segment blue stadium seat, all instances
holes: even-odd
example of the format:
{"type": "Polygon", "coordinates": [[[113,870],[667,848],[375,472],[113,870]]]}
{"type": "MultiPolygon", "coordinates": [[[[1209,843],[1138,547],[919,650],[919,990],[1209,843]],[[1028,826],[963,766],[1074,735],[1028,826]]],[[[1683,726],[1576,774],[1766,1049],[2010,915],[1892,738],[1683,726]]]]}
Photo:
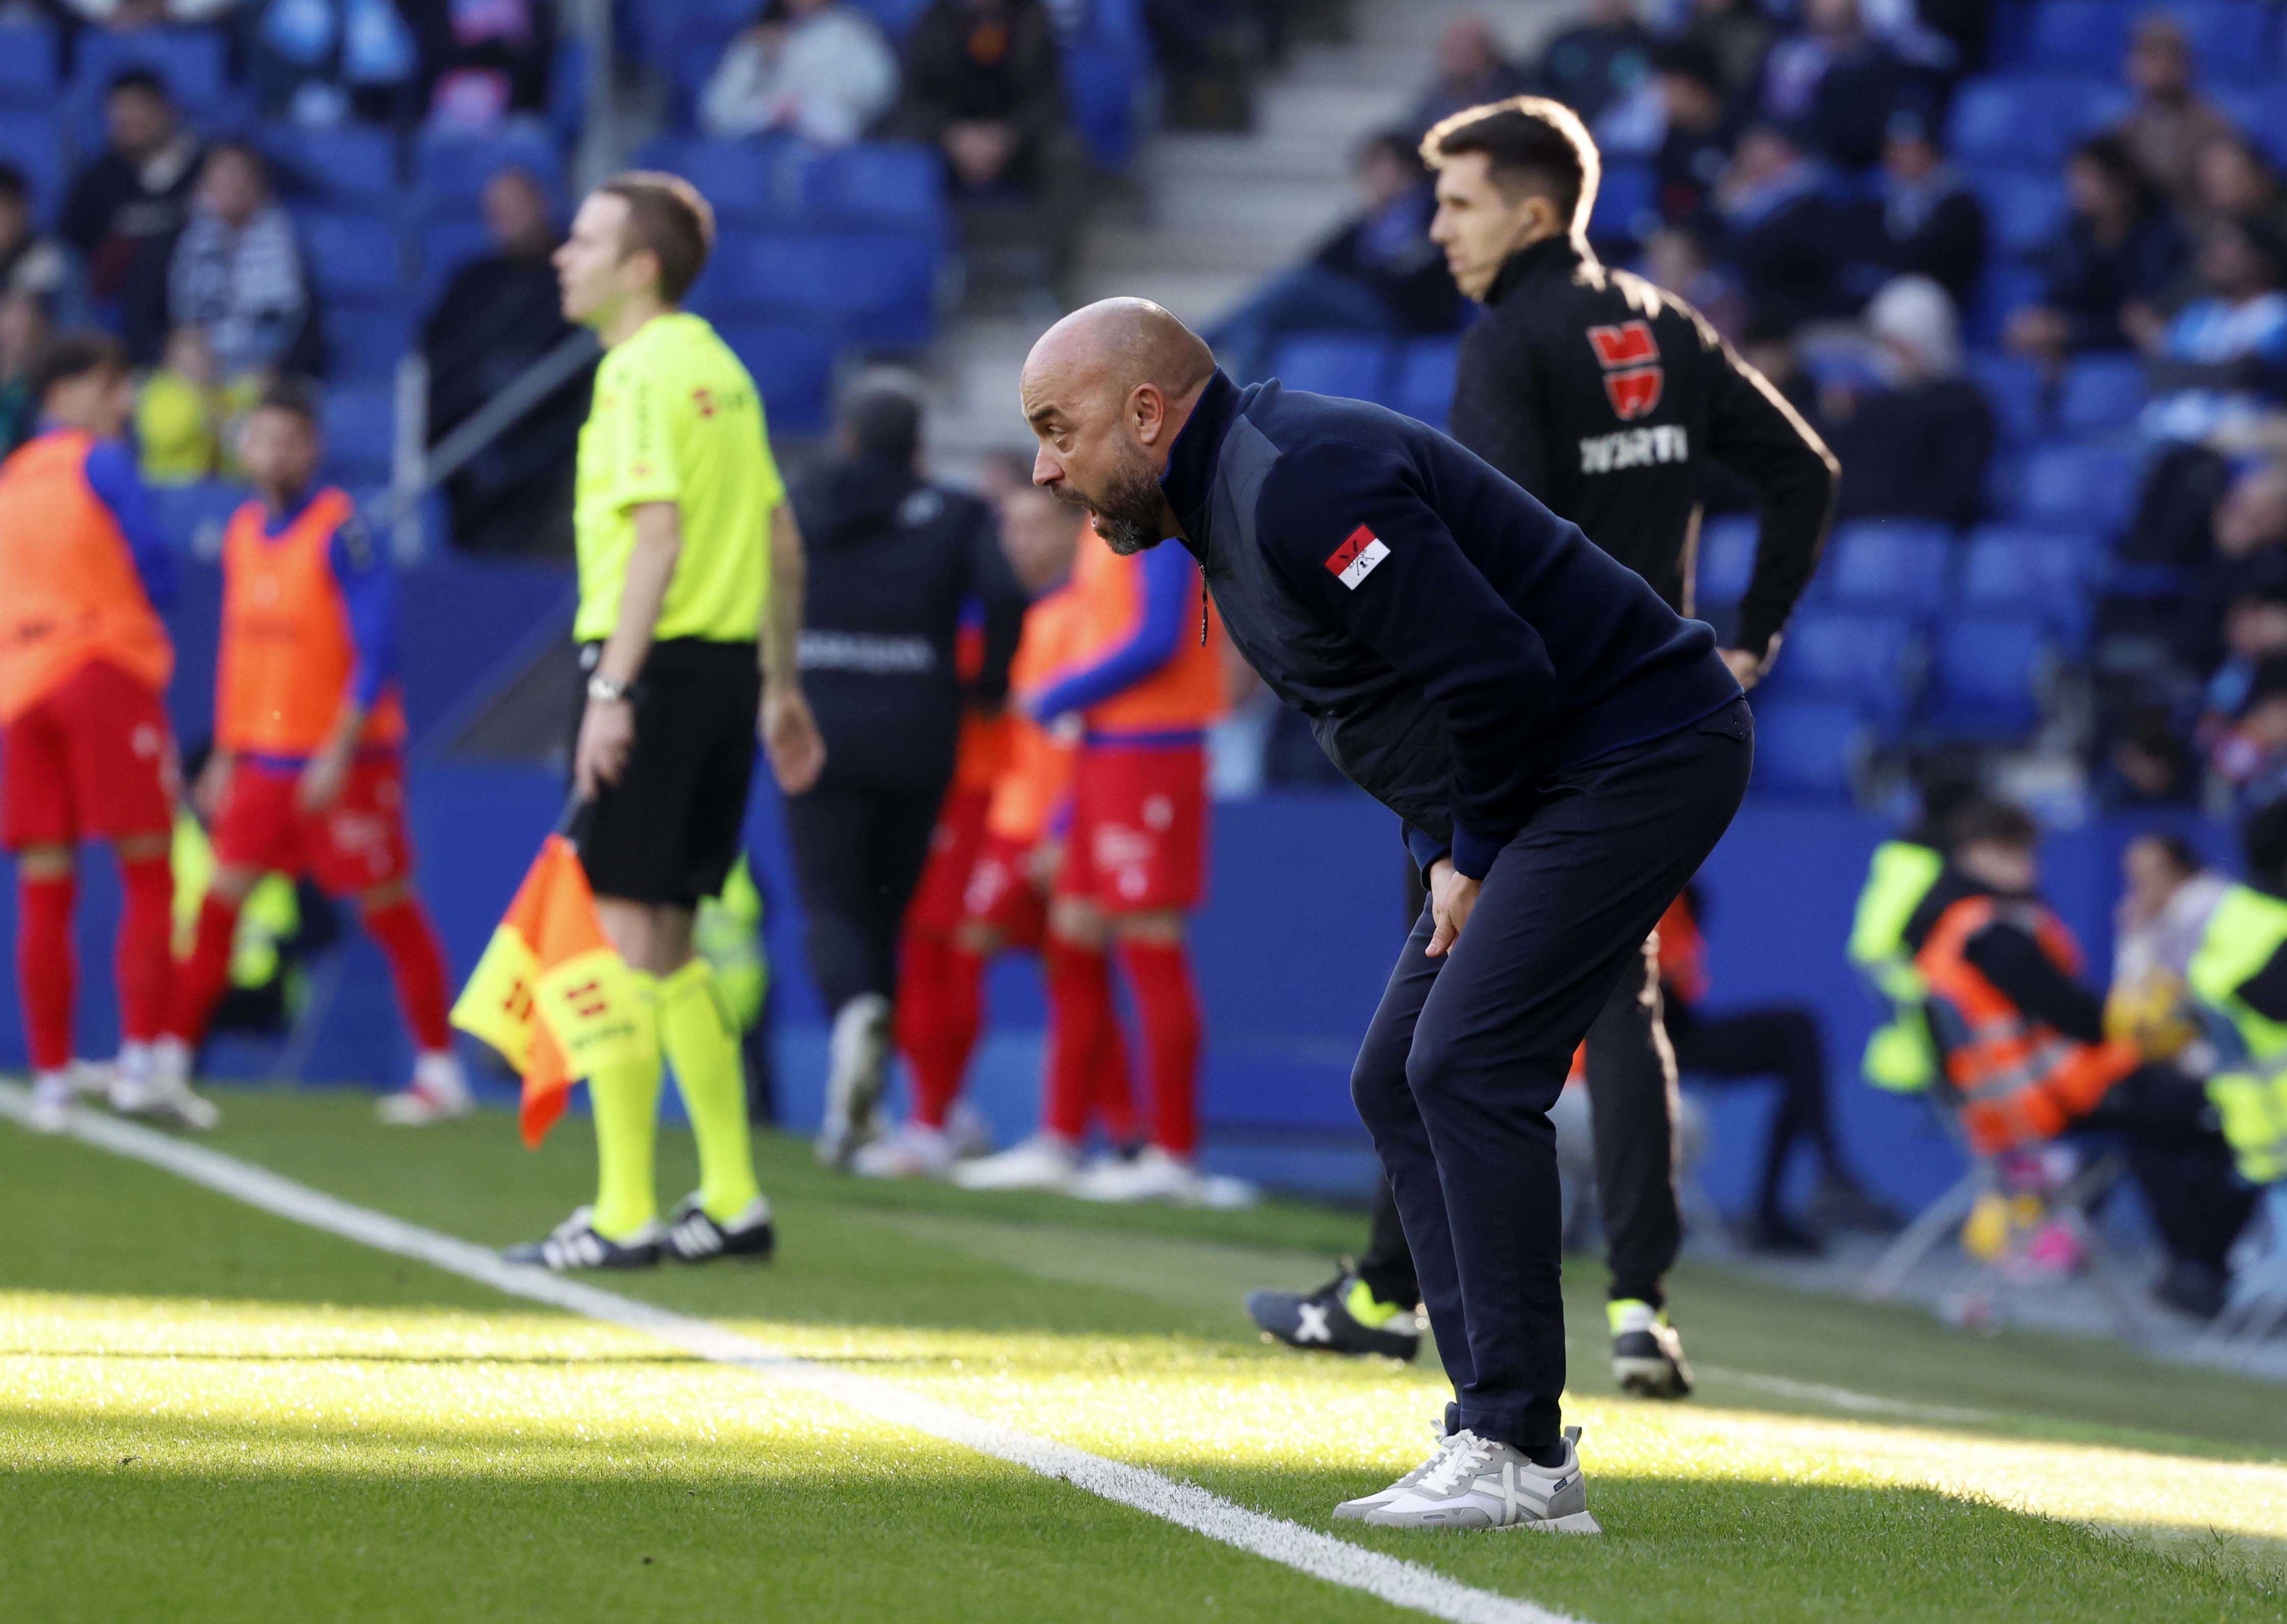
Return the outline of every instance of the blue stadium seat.
{"type": "Polygon", "coordinates": [[[2051,635],[2040,619],[2028,616],[1976,616],[1947,621],[1938,628],[1932,669],[1933,693],[1927,720],[1935,731],[1952,738],[2015,739],[2032,732],[2040,720],[2038,688],[2050,654],[2051,635]]]}
{"type": "Polygon", "coordinates": [[[399,362],[413,346],[412,324],[403,311],[330,305],[322,312],[329,376],[339,383],[380,382],[392,377],[399,362]]]}
{"type": "Polygon", "coordinates": [[[2058,116],[2057,81],[2020,76],[1969,79],[1959,85],[1947,121],[1948,152],[1959,162],[1974,165],[1998,165],[2031,161],[2050,162],[2061,155],[2064,138],[2058,116]]]}
{"type": "Polygon", "coordinates": [[[2146,402],[2148,389],[2143,362],[2131,355],[2087,355],[2071,360],[2063,373],[2057,402],[2057,425],[2067,433],[2094,433],[2122,427],[2133,422],[2146,402]]]}
{"type": "Polygon", "coordinates": [[[2109,536],[2117,535],[2132,519],[2141,475],[2140,458],[2133,450],[2117,447],[2050,446],[2039,449],[2027,461],[2016,517],[2036,525],[2061,529],[2086,529],[2109,536]]]}
{"type": "Polygon", "coordinates": [[[799,145],[790,140],[723,141],[689,136],[653,141],[641,154],[644,165],[687,178],[710,202],[723,227],[732,228],[784,223],[795,214],[793,189],[800,157],[799,145]]]}
{"type": "Polygon", "coordinates": [[[23,173],[32,190],[34,214],[43,224],[52,222],[60,208],[67,178],[63,144],[52,116],[43,110],[0,107],[0,161],[11,163],[23,173]]]}
{"type": "Polygon", "coordinates": [[[1278,345],[1272,364],[1272,376],[1290,389],[1365,400],[1381,399],[1391,362],[1391,342],[1376,336],[1348,334],[1306,334],[1289,338],[1278,345]]]}
{"type": "Polygon", "coordinates": [[[894,41],[903,39],[922,12],[926,10],[931,0],[859,0],[859,8],[873,16],[894,41]]]}
{"type": "Polygon", "coordinates": [[[1430,338],[1406,341],[1397,353],[1389,384],[1387,403],[1397,410],[1441,429],[1447,421],[1454,389],[1460,343],[1458,338],[1430,338]]]}
{"type": "Polygon", "coordinates": [[[2274,71],[2274,58],[2265,49],[2272,7],[2240,0],[2170,0],[2157,8],[2172,15],[2191,40],[2199,78],[2242,83],[2263,80],[2274,71]]]}
{"type": "Polygon", "coordinates": [[[1974,290],[1967,317],[1966,337],[1974,345],[1998,345],[2010,314],[2020,308],[2038,303],[2046,292],[2046,278],[2033,266],[2016,264],[1990,264],[1982,274],[1974,290]]]}
{"type": "Polygon", "coordinates": [[[320,210],[295,210],[294,218],[311,273],[321,294],[328,300],[369,305],[392,304],[402,297],[406,271],[399,236],[392,223],[370,216],[320,210]]]}
{"type": "Polygon", "coordinates": [[[431,306],[455,273],[469,261],[492,250],[490,235],[482,223],[463,218],[431,221],[423,230],[420,246],[422,266],[416,305],[424,313],[431,306]]]}
{"type": "Polygon", "coordinates": [[[2105,565],[2105,548],[2101,537],[2087,533],[2073,534],[1991,524],[1972,532],[1965,555],[1959,599],[1969,613],[2037,618],[2065,642],[2077,645],[2086,634],[2092,584],[2105,565]]]}
{"type": "Polygon", "coordinates": [[[1902,724],[1911,709],[1920,677],[1918,622],[1911,616],[1894,614],[1840,612],[1812,608],[1796,614],[1789,625],[1769,681],[1774,699],[1818,699],[1851,704],[1860,715],[1891,730],[1902,724]]]}
{"type": "Polygon", "coordinates": [[[1814,584],[1814,591],[1829,603],[1896,611],[1935,611],[1949,595],[1951,533],[1942,526],[1906,520],[1867,519],[1844,524],[1832,536],[1814,584]]]}
{"type": "Polygon", "coordinates": [[[1106,48],[1082,42],[1066,47],[1062,57],[1064,85],[1075,127],[1097,168],[1114,173],[1126,171],[1134,158],[1141,117],[1136,103],[1146,59],[1123,48],[1106,48]]]}
{"type": "Polygon", "coordinates": [[[1783,797],[1847,802],[1852,797],[1855,775],[1871,744],[1870,731],[1851,705],[1832,701],[1775,700],[1757,706],[1753,785],[1758,790],[1783,797]]]}
{"type": "Polygon", "coordinates": [[[2115,69],[2109,69],[2100,76],[2049,80],[2050,113],[2059,159],[2076,141],[2114,125],[2129,111],[2133,97],[2115,69]]]}
{"type": "Polygon", "coordinates": [[[388,131],[363,125],[328,129],[270,124],[263,128],[257,139],[282,194],[317,199],[346,209],[393,213],[402,194],[395,139],[388,131]]]}
{"type": "Polygon", "coordinates": [[[1703,525],[1699,537],[1696,572],[1696,600],[1698,606],[1735,605],[1744,597],[1752,575],[1759,530],[1757,520],[1747,515],[1731,514],[1708,519],[1703,525]]]}
{"type": "Polygon", "coordinates": [[[393,389],[386,384],[334,386],[324,391],[320,412],[327,442],[326,468],[328,477],[344,484],[385,484],[391,473],[394,449],[395,419],[393,389]]]}
{"type": "Polygon", "coordinates": [[[2117,75],[2126,46],[2131,8],[2125,0],[2046,0],[2033,7],[2023,43],[2027,67],[2047,74],[2117,75]]]}
{"type": "Polygon", "coordinates": [[[424,206],[432,212],[474,214],[485,186],[500,170],[517,165],[532,170],[553,194],[562,191],[562,162],[552,140],[539,131],[518,131],[486,136],[432,131],[422,135],[416,147],[415,177],[424,206]]]}
{"type": "Polygon", "coordinates": [[[943,241],[950,224],[942,159],[933,149],[917,143],[868,142],[817,154],[800,168],[802,210],[804,224],[819,228],[903,232],[943,241]]]}
{"type": "Polygon", "coordinates": [[[1970,171],[1968,182],[1985,207],[1990,241],[1995,252],[2007,257],[2026,258],[2046,246],[2058,234],[2066,216],[2062,178],[2054,170],[1985,169],[1970,171]]]}
{"type": "Polygon", "coordinates": [[[835,350],[830,337],[811,328],[764,323],[730,323],[719,329],[721,337],[748,368],[764,399],[769,428],[774,434],[818,435],[829,427],[835,350]]]}
{"type": "Polygon", "coordinates": [[[848,341],[894,349],[920,348],[934,333],[938,250],[936,245],[911,237],[874,234],[750,234],[724,239],[704,279],[709,304],[746,316],[803,318],[828,322],[848,341]]]}
{"type": "Polygon", "coordinates": [[[131,67],[147,67],[161,75],[174,99],[192,110],[210,111],[225,100],[227,79],[226,39],[222,30],[162,28],[118,32],[91,28],[82,31],[75,43],[75,94],[84,99],[99,99],[114,77],[131,67]]]}
{"type": "Polygon", "coordinates": [[[1593,238],[1636,237],[1643,234],[1648,220],[1655,219],[1658,178],[1650,163],[1619,162],[1605,168],[1588,226],[1593,238]]]}
{"type": "Polygon", "coordinates": [[[2023,447],[2038,440],[2048,429],[2047,380],[2039,364],[2025,358],[1982,352],[1970,356],[1967,369],[1992,411],[2004,443],[2023,447]]]}
{"type": "Polygon", "coordinates": [[[44,23],[17,21],[0,26],[0,102],[49,102],[55,93],[59,75],[55,31],[44,23]]]}

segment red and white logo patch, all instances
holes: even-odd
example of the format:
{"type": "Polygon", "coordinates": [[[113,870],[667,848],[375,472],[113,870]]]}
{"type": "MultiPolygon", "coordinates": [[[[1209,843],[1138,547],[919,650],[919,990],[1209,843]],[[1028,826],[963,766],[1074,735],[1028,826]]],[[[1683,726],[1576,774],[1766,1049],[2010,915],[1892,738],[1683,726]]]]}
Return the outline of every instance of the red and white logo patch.
{"type": "Polygon", "coordinates": [[[1371,571],[1389,556],[1389,550],[1367,527],[1361,525],[1325,561],[1325,567],[1341,580],[1347,589],[1355,590],[1371,571]]]}
{"type": "Polygon", "coordinates": [[[1647,321],[1637,319],[1616,326],[1595,326],[1587,334],[1605,373],[1603,382],[1610,402],[1620,421],[1633,421],[1649,414],[1658,407],[1664,387],[1664,374],[1654,335],[1647,321]]]}

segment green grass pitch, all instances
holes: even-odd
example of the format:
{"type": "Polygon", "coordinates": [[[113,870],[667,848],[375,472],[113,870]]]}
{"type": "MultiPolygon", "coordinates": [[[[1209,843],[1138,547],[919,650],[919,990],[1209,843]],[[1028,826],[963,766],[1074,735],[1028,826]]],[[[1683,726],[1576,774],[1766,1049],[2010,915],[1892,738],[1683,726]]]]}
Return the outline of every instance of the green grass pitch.
{"type": "MultiPolygon", "coordinates": [[[[143,1164],[0,1126],[0,1619],[31,1620],[1367,1620],[1405,1612],[1058,1483],[675,1349],[257,1212],[143,1164]]],[[[1666,1406],[1618,1397],[1602,1367],[1596,1266],[1572,1269],[1573,1391],[1601,1541],[1341,1529],[1341,1535],[1597,1624],[1640,1620],[2257,1620],[2287,1614],[2287,1393],[2228,1376],[2149,1365],[2122,1349],[2016,1335],[1968,1338],[1916,1314],[1804,1296],[1700,1266],[1678,1276],[1675,1311],[1705,1379],[1692,1401],[1666,1406]]],[[[1011,1426],[1198,1483],[1238,1503],[1324,1531],[1337,1500],[1378,1487],[1420,1456],[1444,1394],[1431,1368],[1305,1358],[1261,1344],[1238,1306],[1247,1286],[1314,1283],[1359,1233],[1355,1216],[1294,1204],[1237,1214],[1124,1210],[830,1179],[790,1140],[760,1149],[782,1229],[781,1259],[597,1281],[1011,1426]]],[[[584,1193],[590,1151],[576,1120],[530,1156],[501,1116],[411,1134],[376,1130],[361,1095],[228,1095],[216,1147],[361,1205],[488,1244],[537,1235],[584,1193]]],[[[673,1200],[692,1179],[687,1137],[662,1139],[662,1196],[673,1200]]]]}

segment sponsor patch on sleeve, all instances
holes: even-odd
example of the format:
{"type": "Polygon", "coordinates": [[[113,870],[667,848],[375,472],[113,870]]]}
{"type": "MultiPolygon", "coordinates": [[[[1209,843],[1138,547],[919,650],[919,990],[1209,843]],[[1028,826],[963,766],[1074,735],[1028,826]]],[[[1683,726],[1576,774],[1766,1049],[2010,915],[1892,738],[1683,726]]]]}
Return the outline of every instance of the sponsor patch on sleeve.
{"type": "Polygon", "coordinates": [[[1361,525],[1325,561],[1325,567],[1341,580],[1346,588],[1354,590],[1380,563],[1389,556],[1389,549],[1367,527],[1361,525]]]}

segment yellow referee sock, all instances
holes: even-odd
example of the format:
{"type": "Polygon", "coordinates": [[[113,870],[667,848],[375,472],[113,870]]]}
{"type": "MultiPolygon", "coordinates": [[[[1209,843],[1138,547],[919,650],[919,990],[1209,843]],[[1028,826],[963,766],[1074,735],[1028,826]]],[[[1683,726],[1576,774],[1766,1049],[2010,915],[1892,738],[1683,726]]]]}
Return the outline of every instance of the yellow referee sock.
{"type": "Polygon", "coordinates": [[[662,1075],[657,1009],[659,985],[653,976],[635,972],[636,1015],[649,1040],[647,1055],[643,1058],[600,1069],[588,1080],[597,1145],[598,1190],[590,1223],[597,1232],[610,1240],[622,1240],[657,1219],[654,1157],[658,1104],[662,1075]]]}
{"type": "Polygon", "coordinates": [[[692,1126],[700,1168],[700,1202],[708,1216],[721,1223],[735,1217],[761,1194],[752,1165],[744,1075],[736,1029],[724,1006],[711,963],[696,958],[659,984],[658,1020],[661,1041],[692,1126]]]}

